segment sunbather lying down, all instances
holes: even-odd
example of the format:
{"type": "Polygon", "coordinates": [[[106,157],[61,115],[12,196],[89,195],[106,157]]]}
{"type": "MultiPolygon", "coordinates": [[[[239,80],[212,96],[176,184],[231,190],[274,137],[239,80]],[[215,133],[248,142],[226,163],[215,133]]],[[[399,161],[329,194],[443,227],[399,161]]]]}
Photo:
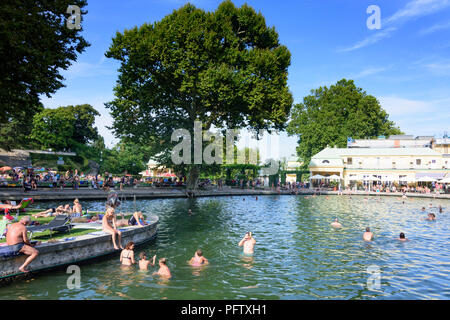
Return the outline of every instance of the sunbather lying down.
{"type": "Polygon", "coordinates": [[[31,215],[35,218],[42,217],[49,217],[58,215],[63,214],[70,213],[71,211],[70,206],[71,205],[67,204],[64,206],[61,205],[56,208],[51,208],[47,210],[31,215]]]}
{"type": "Polygon", "coordinates": [[[4,210],[5,209],[13,209],[11,210],[19,209],[21,205],[21,204],[13,206],[14,205],[8,204],[0,204],[0,209],[4,210]]]}

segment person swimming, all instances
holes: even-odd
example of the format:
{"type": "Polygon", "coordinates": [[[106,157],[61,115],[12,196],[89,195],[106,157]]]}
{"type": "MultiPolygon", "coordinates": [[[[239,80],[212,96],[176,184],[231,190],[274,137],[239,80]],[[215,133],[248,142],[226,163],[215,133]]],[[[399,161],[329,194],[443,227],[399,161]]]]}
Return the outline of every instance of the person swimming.
{"type": "Polygon", "coordinates": [[[209,264],[209,261],[204,257],[201,249],[198,249],[195,253],[194,258],[193,256],[189,262],[192,266],[198,266],[205,265],[209,264]]]}
{"type": "Polygon", "coordinates": [[[134,256],[134,242],[130,241],[121,252],[120,258],[120,262],[122,262],[122,265],[130,266],[135,263],[134,256]]]}
{"type": "Polygon", "coordinates": [[[148,266],[151,265],[153,268],[155,265],[156,255],[153,256],[153,261],[147,260],[146,254],[143,252],[142,251],[139,255],[140,260],[139,261],[139,269],[142,270],[148,270],[148,266]]]}
{"type": "Polygon", "coordinates": [[[441,205],[439,205],[438,210],[439,208],[439,213],[443,213],[443,209],[441,205]]]}
{"type": "Polygon", "coordinates": [[[373,233],[371,232],[369,227],[367,227],[366,230],[363,235],[363,239],[366,241],[372,241],[373,237],[373,233]]]}
{"type": "Polygon", "coordinates": [[[424,220],[432,221],[436,220],[436,217],[434,213],[428,213],[428,218],[427,218],[424,220]]]}
{"type": "Polygon", "coordinates": [[[406,241],[409,239],[406,238],[404,233],[402,231],[399,236],[398,240],[402,241],[406,241]]]}
{"type": "Polygon", "coordinates": [[[167,260],[166,258],[163,258],[159,259],[159,264],[160,270],[159,268],[158,272],[154,272],[153,275],[157,275],[164,278],[171,278],[171,274],[169,269],[167,265],[167,260]]]}
{"type": "Polygon", "coordinates": [[[335,221],[331,223],[331,226],[335,228],[341,228],[342,226],[342,224],[338,222],[338,218],[335,218],[335,221]]]}
{"type": "Polygon", "coordinates": [[[251,232],[247,232],[244,237],[239,243],[238,246],[243,246],[243,253],[246,254],[250,254],[250,255],[254,253],[254,245],[256,244],[256,240],[252,237],[252,233],[251,232]]]}

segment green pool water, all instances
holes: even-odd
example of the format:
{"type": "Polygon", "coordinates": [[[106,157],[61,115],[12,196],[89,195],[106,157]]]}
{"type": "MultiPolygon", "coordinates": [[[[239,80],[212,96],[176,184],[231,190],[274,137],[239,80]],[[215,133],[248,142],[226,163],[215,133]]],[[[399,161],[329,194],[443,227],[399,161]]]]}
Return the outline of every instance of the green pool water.
{"type": "MultiPolygon", "coordinates": [[[[126,269],[121,267],[118,256],[90,264],[81,265],[81,288],[72,290],[67,287],[68,274],[63,270],[47,272],[0,288],[0,299],[300,299],[450,299],[450,281],[449,228],[450,200],[408,199],[404,205],[398,197],[370,197],[366,202],[362,196],[323,196],[313,197],[282,195],[251,197],[217,197],[193,199],[170,199],[125,201],[121,207],[122,211],[139,210],[158,215],[160,219],[158,238],[153,242],[135,249],[135,255],[144,250],[148,256],[166,257],[173,277],[167,281],[151,276],[155,268],[143,273],[136,268],[126,269]],[[244,257],[238,243],[247,231],[252,231],[257,242],[254,257],[244,257]],[[193,268],[186,263],[200,247],[211,265],[201,268],[193,268]],[[366,226],[371,228],[375,235],[374,241],[368,244],[361,239],[366,226]],[[329,226],[336,216],[344,226],[341,230],[335,230],[329,226]],[[367,268],[379,270],[379,286],[373,286],[374,275],[367,268]],[[427,212],[436,212],[437,221],[424,221],[427,212]],[[396,239],[401,231],[410,240],[402,243],[396,239]],[[438,213],[437,205],[444,207],[444,213],[438,213]],[[186,214],[189,208],[193,211],[193,215],[186,214]],[[426,213],[420,210],[426,206],[426,213]]],[[[83,201],[82,205],[90,210],[104,209],[104,201],[83,201]]],[[[40,202],[33,206],[42,208],[51,207],[52,203],[40,202]]]]}

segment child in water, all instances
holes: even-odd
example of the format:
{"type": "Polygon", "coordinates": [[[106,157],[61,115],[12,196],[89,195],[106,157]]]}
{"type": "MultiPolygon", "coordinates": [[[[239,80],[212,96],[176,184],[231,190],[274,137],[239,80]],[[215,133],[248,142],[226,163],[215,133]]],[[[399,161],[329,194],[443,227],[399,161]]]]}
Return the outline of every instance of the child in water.
{"type": "Polygon", "coordinates": [[[189,262],[192,266],[199,266],[209,264],[208,260],[204,257],[201,249],[198,249],[195,253],[194,258],[193,256],[189,262]]]}
{"type": "Polygon", "coordinates": [[[171,274],[169,269],[167,266],[167,259],[165,258],[161,258],[160,257],[159,262],[160,270],[159,268],[158,272],[153,273],[153,275],[158,275],[161,277],[168,278],[166,279],[171,278],[171,274]]]}
{"type": "Polygon", "coordinates": [[[139,255],[140,259],[139,262],[139,266],[140,270],[148,270],[148,266],[151,265],[153,268],[155,265],[155,263],[156,255],[153,256],[153,261],[147,260],[147,258],[144,252],[141,252],[139,255]]]}

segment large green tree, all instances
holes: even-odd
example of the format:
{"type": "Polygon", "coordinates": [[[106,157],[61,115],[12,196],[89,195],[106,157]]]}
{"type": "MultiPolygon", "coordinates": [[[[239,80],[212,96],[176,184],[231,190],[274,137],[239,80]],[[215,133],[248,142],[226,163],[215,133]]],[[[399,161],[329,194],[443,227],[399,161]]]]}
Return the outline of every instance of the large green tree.
{"type": "Polygon", "coordinates": [[[34,142],[35,146],[46,149],[51,148],[58,150],[76,149],[77,145],[83,145],[92,142],[98,138],[98,132],[96,127],[94,127],[95,117],[100,115],[91,105],[86,104],[82,105],[59,107],[55,109],[45,109],[37,114],[33,118],[33,127],[29,138],[34,142]]]}
{"type": "MultiPolygon", "coordinates": [[[[174,129],[185,128],[192,134],[195,120],[201,121],[204,132],[213,127],[221,129],[233,128],[266,129],[284,129],[293,100],[287,85],[287,70],[290,63],[290,53],[287,48],[279,43],[278,35],[273,27],[268,27],[263,16],[247,5],[238,8],[230,1],[225,1],[213,12],[206,12],[188,4],[152,24],[147,24],[116,34],[106,56],[120,61],[119,77],[115,90],[115,100],[107,104],[114,119],[112,129],[118,137],[126,137],[141,144],[154,142],[169,165],[170,151],[175,143],[170,138],[174,129]]],[[[201,166],[192,164],[184,166],[188,175],[188,189],[195,189],[201,166]]]]}
{"type": "Polygon", "coordinates": [[[129,141],[124,140],[120,142],[110,150],[107,150],[105,158],[102,163],[101,170],[102,172],[107,171],[111,173],[127,173],[136,175],[146,169],[146,164],[152,153],[150,146],[141,146],[129,141]]]}
{"type": "Polygon", "coordinates": [[[302,159],[304,167],[308,167],[311,157],[327,146],[347,147],[347,137],[358,138],[371,138],[383,135],[388,136],[402,133],[389,118],[388,115],[374,96],[368,94],[360,88],[356,87],[353,80],[342,79],[334,85],[321,87],[311,91],[311,95],[305,96],[302,103],[294,105],[287,131],[289,135],[295,135],[299,137],[299,144],[297,148],[297,154],[302,159]]]}
{"type": "Polygon", "coordinates": [[[66,70],[77,57],[89,45],[81,35],[82,29],[69,29],[66,24],[68,16],[67,9],[69,5],[77,5],[81,10],[81,21],[86,11],[82,9],[87,5],[87,0],[1,0],[0,5],[0,130],[1,135],[0,146],[7,149],[23,145],[25,136],[30,133],[31,127],[27,121],[23,122],[24,115],[29,119],[43,108],[39,101],[39,96],[43,94],[49,96],[64,86],[62,82],[61,70],[66,70]],[[14,132],[16,138],[12,139],[9,132],[14,132]],[[22,122],[22,126],[15,125],[22,122]]]}

